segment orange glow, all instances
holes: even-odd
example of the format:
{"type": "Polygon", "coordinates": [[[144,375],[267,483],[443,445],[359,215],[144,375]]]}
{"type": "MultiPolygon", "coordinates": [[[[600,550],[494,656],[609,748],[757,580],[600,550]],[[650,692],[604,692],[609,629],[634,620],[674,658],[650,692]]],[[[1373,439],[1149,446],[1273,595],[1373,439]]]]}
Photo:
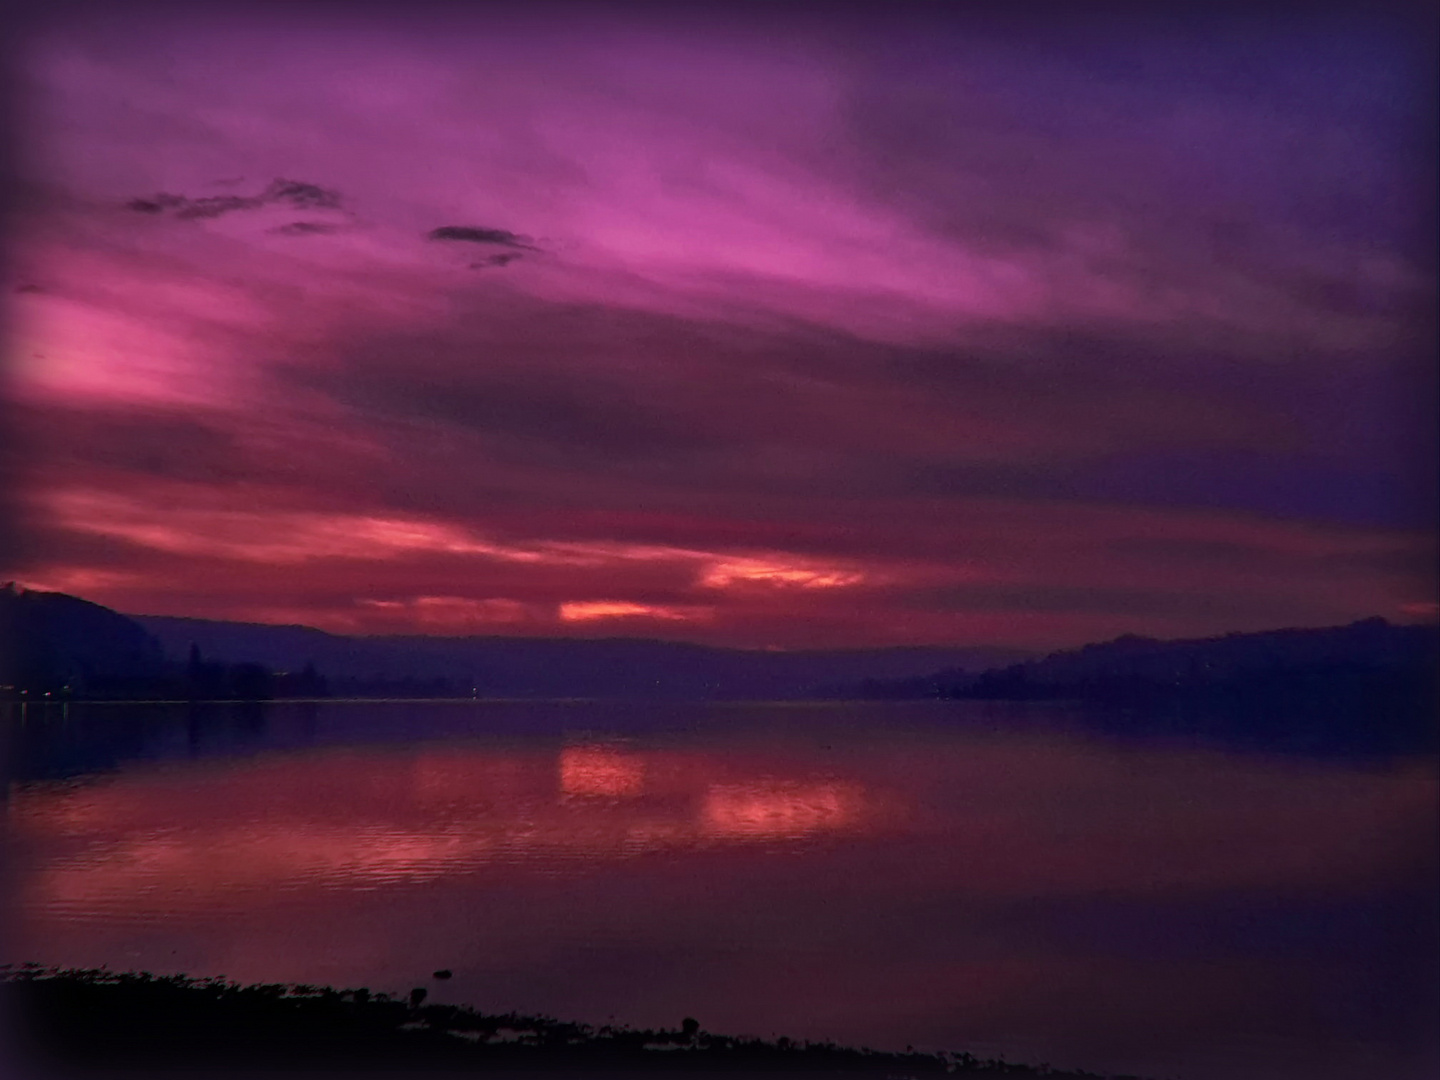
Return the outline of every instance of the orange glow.
{"type": "MultiPolygon", "coordinates": [[[[75,531],[119,539],[168,554],[290,565],[333,559],[386,559],[415,554],[462,555],[518,565],[598,569],[649,564],[684,570],[693,566],[698,585],[716,590],[746,585],[807,589],[827,589],[854,585],[874,578],[855,567],[821,564],[779,552],[743,556],[677,547],[531,539],[508,542],[491,539],[461,523],[352,513],[325,513],[281,507],[265,509],[268,490],[231,491],[218,500],[215,491],[190,485],[169,483],[138,497],[96,487],[50,489],[35,496],[38,508],[56,524],[75,531]]],[[[566,621],[636,616],[676,620],[704,619],[710,612],[703,606],[657,605],[613,598],[565,602],[559,616],[566,621]]],[[[506,601],[426,595],[409,602],[422,623],[427,610],[439,622],[455,621],[455,605],[482,604],[473,614],[489,620],[519,617],[519,609],[496,607],[506,601]]],[[[403,601],[369,600],[371,607],[395,606],[403,601]]]]}
{"type": "Polygon", "coordinates": [[[558,612],[562,620],[574,622],[609,618],[640,617],[674,620],[691,620],[703,617],[708,613],[703,609],[648,605],[619,601],[582,601],[562,603],[558,612]]]}
{"type": "Polygon", "coordinates": [[[403,615],[417,626],[429,630],[454,630],[479,625],[524,623],[536,614],[531,606],[515,600],[499,598],[476,599],[452,596],[421,596],[408,601],[392,601],[365,599],[356,602],[362,606],[395,615],[403,615]]]}
{"type": "Polygon", "coordinates": [[[857,795],[834,784],[799,786],[775,784],[753,784],[736,786],[714,786],[707,792],[703,809],[704,828],[707,834],[730,838],[795,838],[819,831],[841,828],[854,820],[860,807],[857,795]]]}
{"type": "Polygon", "coordinates": [[[96,490],[73,489],[48,493],[42,501],[58,523],[79,531],[111,536],[174,554],[217,556],[248,561],[291,563],[327,558],[377,558],[415,551],[481,555],[513,562],[540,562],[544,556],[526,549],[487,543],[456,527],[440,523],[363,515],[283,511],[260,512],[208,506],[158,505],[153,502],[96,490]]]}
{"type": "Polygon", "coordinates": [[[560,756],[560,777],[562,791],[568,795],[611,797],[637,796],[643,790],[645,774],[644,762],[641,757],[624,754],[599,746],[575,746],[564,749],[560,756]]]}
{"type": "Polygon", "coordinates": [[[722,558],[708,565],[701,578],[701,585],[712,588],[726,588],[737,583],[746,584],[756,583],[781,587],[816,588],[833,588],[854,585],[864,581],[866,576],[857,570],[767,559],[743,558],[722,558]]]}

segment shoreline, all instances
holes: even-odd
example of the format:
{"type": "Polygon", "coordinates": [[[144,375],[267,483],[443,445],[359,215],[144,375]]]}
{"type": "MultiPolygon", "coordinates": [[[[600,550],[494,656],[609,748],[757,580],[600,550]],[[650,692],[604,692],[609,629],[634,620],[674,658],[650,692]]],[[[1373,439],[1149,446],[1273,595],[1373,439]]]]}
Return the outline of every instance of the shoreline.
{"type": "Polygon", "coordinates": [[[1051,1080],[1141,1080],[977,1057],[966,1052],[893,1052],[787,1039],[712,1034],[688,1016],[673,1030],[566,1022],[551,1017],[483,1013],[467,1005],[425,1004],[426,989],[418,986],[405,998],[363,988],[342,989],[300,984],[238,984],[223,980],[44,966],[34,963],[0,966],[0,994],[16,1023],[18,1061],[32,1068],[103,1071],[107,1077],[162,1069],[172,1077],[181,1069],[209,1076],[331,1074],[344,1068],[368,1075],[434,1075],[438,1072],[575,1076],[642,1076],[747,1075],[866,1078],[897,1080],[947,1075],[970,1077],[1047,1077],[1051,1080]]]}

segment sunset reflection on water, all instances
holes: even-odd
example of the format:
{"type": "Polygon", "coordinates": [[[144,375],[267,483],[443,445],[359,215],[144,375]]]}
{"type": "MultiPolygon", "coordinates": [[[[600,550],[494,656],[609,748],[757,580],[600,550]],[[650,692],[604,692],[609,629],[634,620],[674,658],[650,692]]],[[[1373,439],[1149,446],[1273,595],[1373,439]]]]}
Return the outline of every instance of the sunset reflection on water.
{"type": "Polygon", "coordinates": [[[1404,1073],[1434,1046],[1424,971],[1434,938],[1437,778],[1434,761],[1416,759],[1363,768],[1182,746],[1123,746],[1049,730],[906,721],[879,707],[863,713],[736,708],[689,727],[626,728],[598,708],[516,714],[514,728],[495,729],[496,710],[332,704],[309,719],[278,706],[261,740],[308,732],[313,743],[195,757],[183,723],[154,722],[154,737],[172,750],[101,773],[12,784],[7,805],[11,960],[406,990],[427,984],[434,1001],[655,1027],[694,1014],[710,1029],[902,1048],[909,1043],[1186,1080],[1280,1080],[1300,1059],[1315,1080],[1404,1073]],[[1220,1057],[1222,1034],[1253,1030],[1274,1043],[1247,1074],[1220,1057]],[[442,987],[428,978],[439,967],[455,971],[442,987]]]}
{"type": "Polygon", "coordinates": [[[643,790],[646,765],[642,757],[632,754],[624,754],[603,746],[589,745],[568,746],[560,752],[561,789],[567,794],[616,798],[637,795],[643,790]]]}
{"type": "Polygon", "coordinates": [[[362,889],[471,873],[497,862],[553,871],[600,860],[721,843],[804,841],[820,833],[859,835],[880,825],[881,802],[855,780],[838,783],[776,773],[776,762],[755,762],[756,776],[746,776],[744,761],[714,760],[700,753],[620,750],[613,745],[576,743],[549,754],[452,748],[397,755],[368,753],[269,759],[216,776],[204,770],[132,776],[78,789],[35,787],[18,792],[11,807],[12,832],[20,843],[41,844],[51,856],[22,892],[22,904],[78,916],[90,911],[192,906],[237,891],[306,888],[362,889]]]}
{"type": "Polygon", "coordinates": [[[824,830],[842,830],[854,823],[864,812],[863,797],[857,789],[831,784],[800,786],[779,786],[772,784],[714,786],[707,792],[704,805],[704,822],[707,833],[728,838],[796,838],[824,830]]]}

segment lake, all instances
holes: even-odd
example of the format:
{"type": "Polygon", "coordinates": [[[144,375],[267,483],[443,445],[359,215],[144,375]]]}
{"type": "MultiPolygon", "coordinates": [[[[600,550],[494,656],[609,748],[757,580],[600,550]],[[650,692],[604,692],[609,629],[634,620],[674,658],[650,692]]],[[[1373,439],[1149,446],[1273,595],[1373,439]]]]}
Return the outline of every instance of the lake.
{"type": "Polygon", "coordinates": [[[713,1032],[819,1039],[886,1049],[951,1049],[1033,1063],[1199,1080],[1434,1076],[1437,1066],[1437,770],[1434,758],[1335,759],[1260,753],[1178,739],[1141,741],[1095,735],[1065,708],[975,703],[778,705],[338,702],[259,705],[68,705],[8,714],[7,857],[11,872],[3,960],[405,991],[426,986],[431,1000],[592,1022],[671,1027],[689,1015],[713,1032]]]}

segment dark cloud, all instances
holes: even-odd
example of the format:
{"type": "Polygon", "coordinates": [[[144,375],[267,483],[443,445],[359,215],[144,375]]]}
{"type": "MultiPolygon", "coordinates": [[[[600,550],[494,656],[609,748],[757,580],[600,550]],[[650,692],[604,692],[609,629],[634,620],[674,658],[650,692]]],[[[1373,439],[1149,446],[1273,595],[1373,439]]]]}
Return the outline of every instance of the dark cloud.
{"type": "Polygon", "coordinates": [[[469,269],[501,268],[523,257],[522,253],[541,250],[529,243],[530,238],[502,229],[466,226],[442,226],[431,230],[427,235],[428,240],[433,241],[502,246],[513,250],[487,256],[469,264],[469,269]]]}
{"type": "Polygon", "coordinates": [[[420,380],[405,371],[402,351],[389,364],[353,364],[342,375],[312,374],[304,378],[346,404],[379,415],[452,425],[481,435],[492,459],[586,470],[643,465],[647,472],[673,471],[682,463],[696,465],[704,451],[724,445],[725,439],[702,421],[689,421],[664,402],[634,391],[621,380],[597,373],[587,376],[544,369],[500,370],[477,368],[432,374],[420,380]]]}
{"type": "MultiPolygon", "coordinates": [[[[1215,594],[1178,590],[1171,584],[1149,588],[1098,586],[1072,586],[1041,582],[1010,586],[970,585],[952,586],[909,592],[901,601],[922,610],[956,612],[1073,615],[1099,615],[1158,618],[1203,616],[1242,625],[1264,624],[1275,608],[1273,598],[1262,594],[1215,594]]],[[[1324,609],[1323,603],[1316,603],[1317,612],[1324,609]]]]}
{"type": "Polygon", "coordinates": [[[261,197],[266,202],[287,202],[298,208],[311,208],[338,209],[341,204],[340,196],[337,191],[306,182],[276,178],[261,197]]]}
{"type": "MultiPolygon", "coordinates": [[[[1269,325],[1278,339],[1254,344],[1251,357],[1268,359],[1294,348],[1298,327],[1322,341],[1329,326],[1366,327],[1377,336],[1405,319],[1421,261],[1400,256],[1420,240],[1433,254],[1432,196],[1415,197],[1432,170],[1434,122],[1418,118],[1429,65],[1419,79],[1407,44],[1394,36],[1338,33],[1321,18],[1234,33],[1163,33],[1137,25],[1120,46],[1093,25],[1056,38],[1054,29],[1027,36],[1023,62],[1017,41],[941,31],[922,40],[883,30],[857,46],[842,100],[855,184],[905,218],[973,250],[1046,262],[1058,256],[1131,297],[1137,313],[1169,306],[1173,296],[1213,297],[1211,312],[1227,306],[1239,322],[1269,325]],[[1401,147],[1421,131],[1428,133],[1424,155],[1401,147]],[[1019,62],[1035,63],[1024,79],[1013,78],[1019,62]]],[[[1184,331],[1199,345],[1200,303],[1184,331]]]]}
{"type": "Polygon", "coordinates": [[[672,316],[507,297],[506,302],[419,334],[365,334],[336,346],[335,364],[288,369],[285,379],[348,406],[361,424],[393,423],[407,458],[425,446],[457,443],[488,465],[543,470],[555,485],[583,477],[593,501],[607,498],[596,483],[643,484],[658,494],[830,493],[845,498],[888,490],[891,480],[865,461],[866,443],[885,443],[885,429],[906,425],[888,415],[870,440],[856,433],[878,412],[865,400],[864,387],[812,385],[787,378],[778,359],[771,370],[755,359],[784,352],[784,340],[672,316]]]}
{"type": "Polygon", "coordinates": [[[139,198],[131,200],[126,204],[127,208],[137,212],[152,214],[160,213],[166,210],[179,208],[187,205],[189,200],[182,196],[165,193],[160,193],[149,199],[139,198]]]}
{"type": "Polygon", "coordinates": [[[36,405],[19,418],[17,433],[25,442],[30,455],[52,469],[82,471],[98,467],[146,476],[185,481],[232,482],[245,479],[252,467],[233,433],[191,414],[174,409],[152,408],[71,409],[58,404],[36,405]]]}
{"type": "Polygon", "coordinates": [[[1199,448],[1186,450],[1122,453],[1088,464],[1074,473],[1071,489],[1074,497],[1135,505],[1199,507],[1246,511],[1274,517],[1359,525],[1420,528],[1430,525],[1435,515],[1435,496],[1417,491],[1413,480],[1419,463],[1358,461],[1333,454],[1280,454],[1254,450],[1199,448]]]}
{"type": "Polygon", "coordinates": [[[184,219],[210,219],[234,212],[257,209],[272,205],[287,204],[298,209],[340,209],[341,197],[337,191],[306,182],[277,178],[260,194],[253,196],[223,195],[194,198],[166,193],[147,198],[135,198],[126,203],[127,208],[140,213],[157,214],[172,210],[176,217],[184,219]]]}
{"type": "Polygon", "coordinates": [[[427,235],[427,239],[434,241],[453,241],[483,244],[491,244],[533,251],[538,250],[529,243],[530,238],[502,229],[467,226],[442,226],[431,230],[427,235]]]}
{"type": "Polygon", "coordinates": [[[1077,587],[1038,583],[1010,586],[968,585],[949,586],[911,592],[906,598],[908,602],[923,609],[1018,612],[1023,611],[1056,611],[1098,613],[1162,614],[1174,608],[1177,600],[1173,591],[1117,587],[1077,587]]]}
{"type": "Polygon", "coordinates": [[[342,231],[342,226],[334,224],[302,221],[298,221],[269,230],[276,234],[289,236],[326,235],[342,231]]]}
{"type": "Polygon", "coordinates": [[[165,555],[140,542],[58,524],[37,517],[26,522],[22,560],[16,569],[22,573],[34,566],[53,565],[81,565],[102,571],[161,570],[165,555]]]}
{"type": "Polygon", "coordinates": [[[204,197],[199,199],[188,200],[176,210],[176,216],[185,219],[208,219],[239,210],[257,209],[266,205],[266,199],[259,197],[227,196],[204,197]]]}
{"type": "Polygon", "coordinates": [[[768,497],[835,500],[857,508],[875,500],[1025,499],[1054,504],[1194,508],[1343,524],[1413,525],[1417,511],[1408,438],[1391,438],[1396,412],[1384,390],[1383,365],[1288,365],[1264,371],[1219,357],[1168,351],[1145,341],[1033,328],[962,352],[903,347],[784,328],[743,328],[676,316],[510,297],[415,334],[366,334],[334,344],[334,364],[290,369],[285,379],[350,407],[359,422],[392,424],[407,461],[425,444],[458,440],[481,461],[545,473],[547,491],[583,477],[600,505],[606,485],[644,484],[651,499],[768,497]],[[1330,417],[1324,426],[1296,416],[1297,401],[1307,417],[1330,417]]]}
{"type": "Polygon", "coordinates": [[[1440,549],[1433,535],[1420,541],[1382,551],[1339,552],[1324,557],[1322,563],[1341,572],[1377,572],[1397,578],[1424,581],[1432,577],[1440,560],[1440,549]]]}
{"type": "Polygon", "coordinates": [[[1291,560],[1289,556],[1249,544],[1230,541],[1168,537],[1125,537],[1110,541],[1105,545],[1108,550],[1123,557],[1169,565],[1194,562],[1216,565],[1234,564],[1238,562],[1253,563],[1257,560],[1280,561],[1291,560]]]}

